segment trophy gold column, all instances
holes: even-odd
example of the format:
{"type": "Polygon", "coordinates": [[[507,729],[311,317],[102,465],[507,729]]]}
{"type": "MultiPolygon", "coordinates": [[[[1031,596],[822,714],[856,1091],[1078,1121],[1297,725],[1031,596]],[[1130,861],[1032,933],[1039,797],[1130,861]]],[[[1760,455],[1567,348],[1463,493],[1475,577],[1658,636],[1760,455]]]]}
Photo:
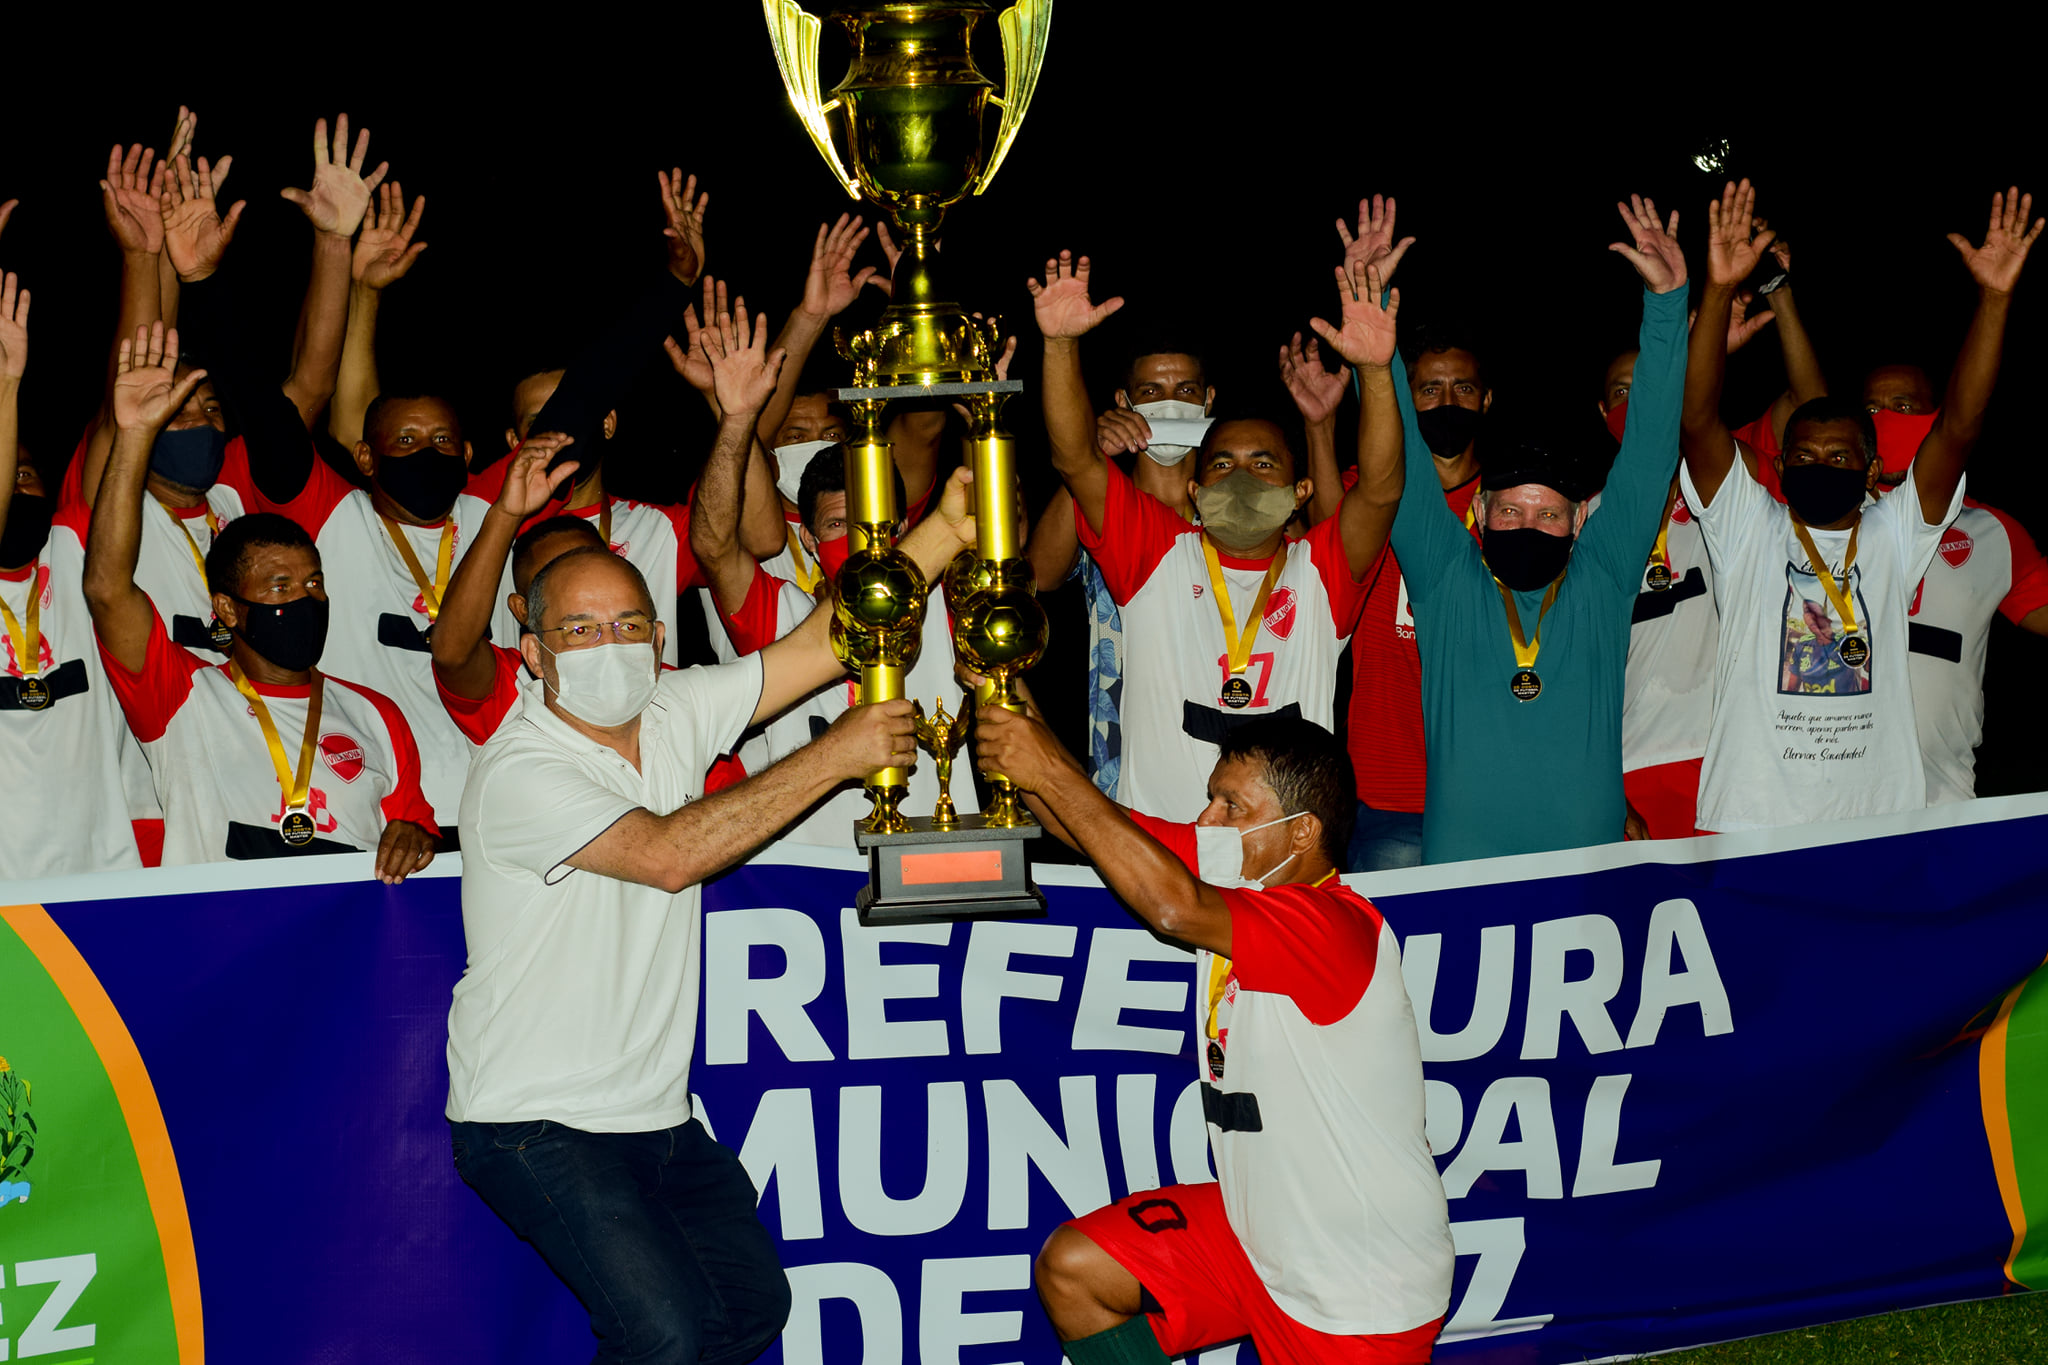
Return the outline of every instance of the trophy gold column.
{"type": "MultiPolygon", "coordinates": [[[[1048,628],[1020,544],[1020,504],[1014,441],[1002,424],[1002,407],[1023,384],[995,378],[998,324],[971,318],[937,283],[936,235],[947,208],[989,185],[1016,138],[1034,93],[1048,38],[1053,0],[1019,0],[998,13],[990,0],[824,0],[824,14],[842,27],[852,50],[849,69],[828,99],[818,84],[823,21],[794,0],[762,0],[778,66],[798,118],[843,189],[887,212],[905,244],[892,276],[892,298],[875,328],[837,337],[838,353],[853,365],[853,385],[836,392],[853,414],[855,435],[847,444],[848,516],[854,543],[839,576],[832,639],[841,660],[859,676],[863,704],[902,697],[905,674],[917,660],[929,583],[893,543],[899,516],[883,409],[895,398],[949,399],[968,411],[968,456],[974,472],[977,547],[950,565],[944,581],[957,656],[984,678],[978,704],[1022,711],[1015,678],[1044,652],[1048,628]],[[976,25],[994,13],[1005,65],[1002,93],[977,69],[970,47],[976,25]],[[998,113],[992,147],[986,138],[991,107],[998,113]]],[[[900,851],[917,843],[1004,843],[1012,849],[1002,881],[1012,894],[966,884],[959,899],[1024,903],[1023,839],[1039,832],[1006,779],[994,775],[989,809],[934,829],[930,818],[908,819],[898,809],[908,787],[903,769],[884,769],[865,781],[874,804],[856,836],[876,861],[872,898],[888,899],[883,886],[928,885],[900,860],[939,855],[900,851]]],[[[943,912],[936,892],[923,911],[889,918],[956,918],[965,913],[1043,913],[1019,908],[943,912]]]]}

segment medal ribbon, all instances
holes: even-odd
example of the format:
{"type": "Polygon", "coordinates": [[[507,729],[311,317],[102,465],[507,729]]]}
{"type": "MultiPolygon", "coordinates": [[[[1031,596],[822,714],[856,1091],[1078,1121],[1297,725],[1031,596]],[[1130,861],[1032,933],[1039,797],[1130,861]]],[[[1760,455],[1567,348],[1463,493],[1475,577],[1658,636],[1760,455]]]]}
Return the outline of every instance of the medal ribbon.
{"type": "Polygon", "coordinates": [[[1501,595],[1510,631],[1516,662],[1519,669],[1534,668],[1540,647],[1540,632],[1543,619],[1555,603],[1563,575],[1552,582],[1542,600],[1535,632],[1525,639],[1514,594],[1495,578],[1496,585],[1501,595]]]}
{"type": "Polygon", "coordinates": [[[1669,532],[1672,522],[1672,518],[1681,496],[1679,480],[1674,476],[1650,559],[1651,566],[1661,564],[1670,576],[1672,567],[1668,546],[1669,532]]]}
{"type": "Polygon", "coordinates": [[[807,576],[804,563],[808,557],[803,549],[798,532],[795,527],[786,524],[786,533],[790,550],[791,562],[797,585],[805,594],[812,595],[825,574],[822,565],[813,563],[807,576]]]}
{"type": "MultiPolygon", "coordinates": [[[[1793,526],[1813,570],[1838,614],[1846,634],[1853,635],[1858,631],[1852,600],[1832,574],[1825,559],[1819,552],[1805,525],[1794,518],[1793,526]]],[[[1859,525],[1850,531],[1841,577],[1846,582],[1856,559],[1859,525]]]]}
{"type": "MultiPolygon", "coordinates": [[[[203,555],[182,518],[167,504],[158,503],[184,538],[196,567],[203,582],[206,573],[203,555]]],[[[207,505],[204,516],[211,533],[218,534],[220,526],[211,508],[207,505]]]]}
{"type": "Polygon", "coordinates": [[[451,571],[455,530],[452,518],[445,520],[439,544],[435,576],[430,583],[420,562],[402,531],[390,518],[379,516],[389,536],[419,589],[431,625],[436,622],[451,571]]]}
{"type": "Polygon", "coordinates": [[[1240,635],[1216,546],[1205,534],[1201,540],[1209,577],[1220,614],[1225,639],[1230,676],[1239,676],[1246,670],[1270,593],[1284,566],[1288,546],[1284,539],[1271,561],[1262,584],[1251,608],[1245,630],[1240,635]]]}
{"type": "MultiPolygon", "coordinates": [[[[1209,982],[1209,1004],[1205,1029],[1207,1038],[1214,1039],[1218,1036],[1218,1016],[1221,1002],[1232,968],[1231,960],[1219,954],[1212,954],[1209,982]]],[[[1333,869],[1311,885],[1319,888],[1338,876],[1337,871],[1333,869]]]]}
{"type": "Polygon", "coordinates": [[[284,746],[266,705],[237,663],[230,661],[230,678],[250,705],[265,738],[281,790],[285,796],[287,812],[304,810],[308,802],[313,759],[322,709],[324,681],[318,670],[312,672],[306,724],[296,774],[288,766],[284,746]]]}
{"type": "Polygon", "coordinates": [[[18,619],[0,598],[0,616],[13,646],[17,662],[24,678],[40,677],[40,662],[41,636],[39,620],[40,598],[42,591],[41,563],[39,559],[31,568],[28,581],[29,594],[23,617],[18,619]]]}

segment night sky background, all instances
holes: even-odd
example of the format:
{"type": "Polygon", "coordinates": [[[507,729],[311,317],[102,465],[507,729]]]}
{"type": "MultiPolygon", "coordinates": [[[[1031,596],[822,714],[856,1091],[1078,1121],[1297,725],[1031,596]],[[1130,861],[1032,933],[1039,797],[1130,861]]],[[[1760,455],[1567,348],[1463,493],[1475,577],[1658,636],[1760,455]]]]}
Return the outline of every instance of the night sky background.
{"type": "MultiPolygon", "coordinates": [[[[1274,353],[1312,314],[1333,315],[1334,220],[1375,190],[1400,197],[1400,229],[1420,239],[1400,270],[1404,323],[1465,327],[1485,346],[1495,395],[1490,438],[1527,434],[1606,459],[1612,450],[1593,405],[1606,361],[1634,341],[1639,295],[1634,274],[1605,247],[1622,235],[1613,202],[1635,189],[1678,211],[1697,280],[1707,200],[1719,183],[1691,160],[1709,142],[1728,139],[1731,171],[1757,180],[1760,210],[1791,239],[1800,305],[1836,392],[1855,392],[1869,365],[1911,359],[1942,380],[1973,306],[1972,287],[1944,233],[1981,238],[1991,191],[2015,181],[2048,199],[2039,114],[2002,69],[1897,37],[1808,32],[1702,11],[1699,21],[1735,25],[1723,55],[1700,33],[1663,37],[1616,13],[1513,27],[1435,11],[1402,21],[1352,5],[1149,7],[1063,0],[1029,119],[990,191],[949,214],[942,264],[960,302],[1009,320],[1028,394],[1011,405],[1034,509],[1053,489],[1035,397],[1039,353],[1023,280],[1062,246],[1096,259],[1097,298],[1121,293],[1128,307],[1084,344],[1092,386],[1106,405],[1133,337],[1165,328],[1194,338],[1227,402],[1286,409],[1274,353]]],[[[346,110],[409,193],[427,195],[422,263],[386,295],[380,346],[385,385],[452,395],[482,463],[501,454],[513,381],[566,358],[663,265],[655,169],[680,164],[712,192],[707,265],[778,323],[798,298],[816,226],[849,208],[787,104],[757,4],[700,0],[659,14],[577,8],[569,22],[522,28],[503,10],[483,29],[351,12],[265,19],[228,50],[166,29],[159,52],[104,34],[15,50],[16,64],[96,54],[17,109],[0,149],[0,197],[23,200],[0,245],[0,264],[35,291],[23,437],[52,475],[96,403],[115,304],[119,261],[101,222],[97,185],[112,141],[164,146],[180,102],[200,111],[198,153],[236,158],[225,198],[250,201],[232,252],[261,275],[281,378],[304,282],[311,229],[277,190],[309,183],[312,120],[346,110]]],[[[2000,393],[1970,473],[1970,492],[2048,536],[2037,488],[2037,394],[2048,349],[2048,260],[2022,280],[2000,393]]],[[[680,500],[708,450],[712,428],[701,403],[658,357],[625,403],[606,469],[615,493],[680,500]]],[[[2048,645],[1999,621],[1994,632],[1980,794],[2036,789],[2039,698],[2048,645]]],[[[1048,594],[1057,640],[1033,685],[1077,745],[1086,629],[1072,588],[1048,594]]],[[[1736,425],[1760,413],[1784,382],[1769,330],[1731,363],[1727,417],[1736,425]]],[[[843,73],[845,42],[828,26],[823,52],[827,88],[843,73]]],[[[982,68],[1000,82],[1000,46],[990,22],[976,43],[982,68]]],[[[841,322],[864,327],[885,301],[873,290],[841,322]]]]}

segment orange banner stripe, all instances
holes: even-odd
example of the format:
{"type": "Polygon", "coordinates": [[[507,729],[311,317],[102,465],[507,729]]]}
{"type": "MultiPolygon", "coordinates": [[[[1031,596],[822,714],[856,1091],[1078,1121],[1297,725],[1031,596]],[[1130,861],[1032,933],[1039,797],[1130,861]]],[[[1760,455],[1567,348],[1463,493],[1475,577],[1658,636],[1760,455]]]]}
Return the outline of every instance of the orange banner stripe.
{"type": "Polygon", "coordinates": [[[2024,989],[2024,983],[2010,992],[2001,1003],[1995,1020],[1982,1036],[1979,1059],[1980,1094],[1986,1134],[2001,1199],[2014,1235],[2003,1269],[2008,1280],[2017,1285],[2013,1268],[2026,1239],[2027,1222],[2019,1185],[2007,1106],[2006,1065],[2008,1021],[2024,989]]]}
{"type": "Polygon", "coordinates": [[[204,1365],[202,1302],[194,1241],[173,1147],[153,1084],[131,1034],[90,966],[40,905],[0,907],[0,917],[35,955],[66,999],[101,1059],[127,1123],[160,1240],[181,1365],[204,1365]]]}

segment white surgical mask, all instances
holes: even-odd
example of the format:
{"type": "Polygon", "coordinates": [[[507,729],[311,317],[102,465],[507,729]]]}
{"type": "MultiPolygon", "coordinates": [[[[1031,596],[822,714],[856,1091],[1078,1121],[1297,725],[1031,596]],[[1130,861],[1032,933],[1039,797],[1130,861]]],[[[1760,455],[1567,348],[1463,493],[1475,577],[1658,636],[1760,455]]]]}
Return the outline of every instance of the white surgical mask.
{"type": "Polygon", "coordinates": [[[822,451],[836,447],[841,442],[820,440],[794,443],[774,448],[778,472],[776,483],[779,492],[792,504],[798,501],[802,476],[812,459],[822,451]]]}
{"type": "Polygon", "coordinates": [[[605,644],[567,651],[547,651],[555,659],[558,684],[553,690],[562,708],[588,724],[603,728],[618,727],[639,716],[653,697],[658,683],[658,663],[653,642],[605,644]]]}
{"type": "Polygon", "coordinates": [[[1245,830],[1226,825],[1196,827],[1198,877],[1205,883],[1226,888],[1263,889],[1265,881],[1286,866],[1296,855],[1292,853],[1254,880],[1243,876],[1243,836],[1299,817],[1309,812],[1298,812],[1245,830]]]}
{"type": "Polygon", "coordinates": [[[1161,466],[1176,465],[1198,446],[1212,420],[1205,413],[1203,405],[1181,400],[1161,400],[1132,406],[1131,411],[1145,417],[1154,434],[1144,453],[1161,466]]]}

